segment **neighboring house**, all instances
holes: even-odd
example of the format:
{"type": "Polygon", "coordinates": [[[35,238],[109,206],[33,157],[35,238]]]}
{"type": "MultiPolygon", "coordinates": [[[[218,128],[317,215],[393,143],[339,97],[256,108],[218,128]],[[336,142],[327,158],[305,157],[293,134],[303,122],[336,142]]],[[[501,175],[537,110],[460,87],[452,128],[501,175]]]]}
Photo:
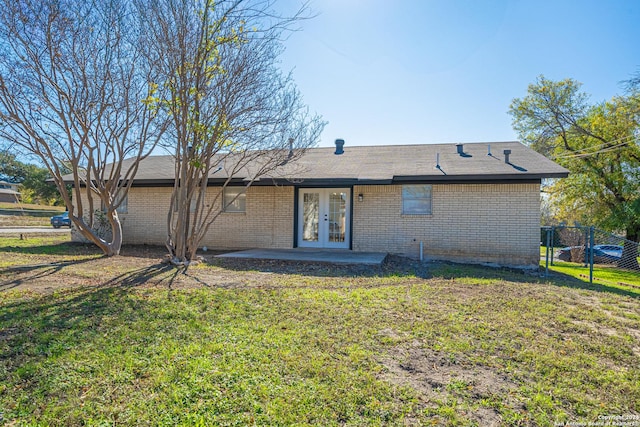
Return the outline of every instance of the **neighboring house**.
{"type": "Polygon", "coordinates": [[[19,184],[12,183],[5,181],[0,181],[0,202],[11,203],[19,203],[20,199],[20,194],[18,191],[19,184]]]}
{"type": "MultiPolygon", "coordinates": [[[[216,221],[202,244],[214,249],[271,248],[323,248],[392,253],[419,257],[421,242],[425,258],[466,262],[483,262],[514,266],[535,266],[539,264],[540,186],[542,178],[560,178],[568,176],[568,171],[518,142],[443,144],[345,147],[343,154],[336,155],[333,148],[310,148],[301,159],[281,167],[278,175],[260,178],[243,195],[249,170],[235,176],[220,198],[228,202],[241,193],[216,221]]],[[[125,243],[164,244],[166,237],[166,219],[173,182],[174,161],[172,156],[154,156],[143,161],[124,205],[119,209],[123,225],[125,243]]],[[[210,174],[208,196],[213,200],[227,177],[223,169],[210,174]]]]}

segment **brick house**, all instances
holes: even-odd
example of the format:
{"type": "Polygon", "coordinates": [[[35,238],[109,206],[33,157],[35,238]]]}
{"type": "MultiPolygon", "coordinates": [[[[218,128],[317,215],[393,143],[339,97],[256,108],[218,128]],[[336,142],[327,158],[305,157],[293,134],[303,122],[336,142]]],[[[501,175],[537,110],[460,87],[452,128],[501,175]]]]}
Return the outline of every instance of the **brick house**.
{"type": "MultiPolygon", "coordinates": [[[[374,146],[347,147],[341,155],[338,148],[316,148],[308,150],[300,160],[283,166],[278,176],[262,177],[245,190],[245,176],[234,177],[219,199],[229,201],[241,193],[216,221],[202,244],[214,249],[278,248],[330,248],[403,254],[418,258],[421,242],[425,258],[473,262],[484,262],[515,266],[533,266],[539,263],[540,187],[542,178],[560,178],[568,176],[568,171],[518,142],[374,146]]],[[[164,244],[166,237],[166,215],[173,183],[173,156],[153,156],[142,162],[126,203],[120,209],[125,243],[146,244],[164,244]]],[[[212,198],[222,191],[221,184],[227,178],[221,170],[210,175],[208,191],[212,198]]]]}
{"type": "Polygon", "coordinates": [[[19,203],[20,199],[19,184],[17,184],[5,181],[0,181],[0,202],[9,203],[19,203]]]}

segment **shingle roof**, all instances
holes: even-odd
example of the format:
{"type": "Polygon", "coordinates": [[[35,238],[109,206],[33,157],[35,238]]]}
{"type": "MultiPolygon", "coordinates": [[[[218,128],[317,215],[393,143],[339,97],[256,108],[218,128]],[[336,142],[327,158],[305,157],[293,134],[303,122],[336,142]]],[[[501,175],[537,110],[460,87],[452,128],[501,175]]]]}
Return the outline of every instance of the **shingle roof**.
{"type": "MultiPolygon", "coordinates": [[[[414,181],[433,182],[538,180],[544,178],[559,178],[568,176],[568,171],[540,154],[518,142],[493,142],[489,143],[466,143],[462,145],[463,155],[459,154],[457,144],[388,145],[384,146],[345,146],[343,155],[335,155],[333,147],[309,149],[300,159],[280,167],[270,176],[262,177],[256,184],[271,184],[276,180],[282,184],[310,182],[341,183],[385,183],[414,181]],[[509,163],[505,162],[504,150],[510,150],[509,163]],[[435,167],[438,159],[440,169],[435,167]]],[[[142,161],[135,179],[135,184],[172,183],[174,176],[174,156],[152,156],[142,161]]],[[[224,169],[211,174],[210,181],[226,179],[227,175],[224,169]]],[[[244,170],[234,176],[235,179],[245,179],[251,175],[251,170],[244,170]]]]}

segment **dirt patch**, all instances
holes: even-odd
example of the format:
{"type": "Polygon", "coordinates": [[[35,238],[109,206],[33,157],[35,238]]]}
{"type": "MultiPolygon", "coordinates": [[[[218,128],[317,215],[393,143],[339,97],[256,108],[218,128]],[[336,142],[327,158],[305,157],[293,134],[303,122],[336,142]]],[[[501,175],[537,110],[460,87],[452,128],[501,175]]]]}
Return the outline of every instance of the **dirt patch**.
{"type": "Polygon", "coordinates": [[[0,341],[7,340],[7,341],[20,333],[20,330],[17,328],[3,328],[5,329],[0,329],[0,341]]]}
{"type": "Polygon", "coordinates": [[[358,265],[334,265],[329,263],[223,258],[214,257],[221,252],[208,252],[203,254],[204,262],[185,270],[161,263],[166,254],[166,248],[155,246],[123,246],[120,256],[102,257],[94,247],[82,244],[68,243],[64,255],[52,255],[43,253],[23,251],[15,255],[25,258],[30,264],[0,270],[0,290],[25,290],[49,293],[61,288],[116,286],[165,286],[173,289],[206,287],[237,288],[306,287],[305,280],[296,280],[297,275],[313,278],[348,278],[348,281],[330,281],[327,286],[354,286],[370,287],[382,285],[369,279],[391,273],[418,276],[407,280],[420,282],[426,273],[427,266],[417,261],[400,257],[389,257],[382,266],[358,265]]]}
{"type": "Polygon", "coordinates": [[[632,348],[633,353],[638,357],[640,357],[640,330],[636,329],[629,328],[625,328],[625,331],[635,340],[635,344],[632,348]]]}
{"type": "Polygon", "coordinates": [[[577,325],[585,327],[589,329],[593,332],[601,334],[607,336],[618,336],[618,332],[616,329],[599,324],[595,322],[583,320],[574,320],[573,323],[577,325]]]}
{"type": "MultiPolygon", "coordinates": [[[[396,346],[381,362],[386,369],[383,379],[397,385],[411,388],[417,392],[426,407],[433,407],[435,402],[444,400],[449,394],[467,396],[474,401],[508,395],[509,391],[514,389],[518,386],[488,367],[471,364],[459,356],[455,356],[423,347],[419,342],[396,346]]],[[[483,426],[502,426],[502,419],[499,413],[493,408],[480,406],[470,411],[468,415],[471,420],[483,426]]]]}

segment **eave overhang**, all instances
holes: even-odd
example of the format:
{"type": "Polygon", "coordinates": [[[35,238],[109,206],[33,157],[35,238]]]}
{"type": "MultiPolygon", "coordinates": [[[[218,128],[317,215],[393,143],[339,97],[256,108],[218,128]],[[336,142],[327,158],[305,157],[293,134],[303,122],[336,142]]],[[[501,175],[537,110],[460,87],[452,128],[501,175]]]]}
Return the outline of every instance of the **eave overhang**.
{"type": "MultiPolygon", "coordinates": [[[[356,185],[381,185],[404,184],[483,184],[492,183],[496,184],[517,183],[534,183],[549,178],[566,178],[569,173],[548,173],[546,174],[527,174],[479,175],[424,175],[412,176],[408,175],[396,176],[390,179],[376,179],[345,177],[341,178],[263,178],[255,181],[250,185],[257,186],[262,186],[331,187],[341,186],[348,187],[356,185]]],[[[174,187],[174,179],[143,179],[134,181],[131,187],[174,187]]],[[[245,178],[235,178],[228,181],[229,186],[242,186],[247,185],[249,181],[245,178]]],[[[210,178],[207,186],[224,186],[228,179],[222,178],[210,178]]]]}

